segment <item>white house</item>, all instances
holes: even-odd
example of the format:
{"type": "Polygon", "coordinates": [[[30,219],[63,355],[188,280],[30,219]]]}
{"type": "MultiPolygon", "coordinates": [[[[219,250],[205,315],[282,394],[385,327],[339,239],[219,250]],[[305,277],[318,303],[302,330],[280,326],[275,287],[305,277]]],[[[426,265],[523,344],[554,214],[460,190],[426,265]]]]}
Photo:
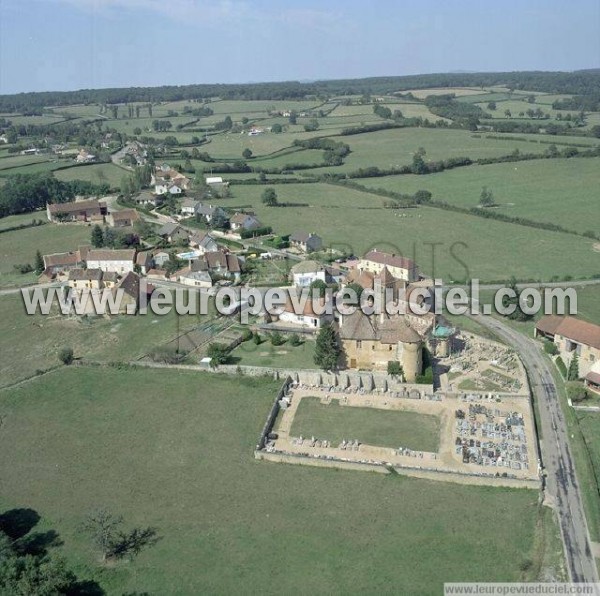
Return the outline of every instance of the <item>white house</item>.
{"type": "Polygon", "coordinates": [[[218,251],[218,247],[217,243],[213,237],[209,234],[205,232],[197,232],[191,236],[189,243],[190,247],[197,250],[200,254],[204,254],[208,252],[213,252],[218,251]]]}
{"type": "Polygon", "coordinates": [[[302,305],[302,301],[298,300],[296,306],[290,297],[279,316],[279,321],[282,322],[314,329],[319,329],[325,324],[334,320],[332,306],[327,304],[323,298],[314,301],[310,295],[302,305]],[[331,314],[327,314],[329,310],[331,314]]]}
{"type": "Polygon", "coordinates": [[[180,283],[193,287],[208,288],[212,288],[212,281],[210,275],[207,271],[193,271],[188,267],[179,271],[178,279],[180,283]]]}
{"type": "Polygon", "coordinates": [[[310,260],[306,260],[298,263],[291,268],[290,273],[294,286],[299,287],[307,287],[317,279],[327,283],[326,275],[326,271],[324,266],[316,261],[310,260]]]}
{"type": "Polygon", "coordinates": [[[241,213],[237,213],[230,219],[230,226],[233,231],[251,230],[256,229],[262,227],[262,223],[254,215],[241,213]]]}
{"type": "Polygon", "coordinates": [[[88,268],[93,269],[100,269],[103,271],[109,271],[121,274],[134,271],[136,253],[135,249],[121,249],[117,250],[99,249],[93,249],[88,251],[86,262],[88,268]]]}
{"type": "Polygon", "coordinates": [[[194,216],[200,203],[194,199],[188,198],[184,198],[180,209],[181,215],[188,217],[189,216],[194,216]]]}

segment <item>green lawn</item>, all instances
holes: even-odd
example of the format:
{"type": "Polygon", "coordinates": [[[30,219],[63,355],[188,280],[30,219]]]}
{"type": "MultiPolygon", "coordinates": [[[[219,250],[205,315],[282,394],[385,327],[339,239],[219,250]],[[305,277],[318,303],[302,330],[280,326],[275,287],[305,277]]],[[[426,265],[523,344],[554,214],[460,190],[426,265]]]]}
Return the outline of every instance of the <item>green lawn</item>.
{"type": "Polygon", "coordinates": [[[298,346],[292,346],[287,342],[280,346],[273,346],[268,338],[266,334],[261,333],[264,342],[257,346],[253,341],[244,342],[231,352],[232,361],[236,364],[254,366],[260,366],[282,368],[316,368],[313,357],[314,355],[314,341],[304,338],[302,344],[298,346]]]}
{"type": "Polygon", "coordinates": [[[290,432],[291,436],[303,436],[329,440],[335,446],[344,439],[351,440],[357,439],[361,443],[377,446],[396,448],[403,447],[420,451],[437,452],[439,446],[440,422],[436,416],[409,412],[392,411],[372,408],[341,406],[336,399],[324,406],[317,397],[308,397],[301,400],[295,415],[290,432]]]}
{"type": "Polygon", "coordinates": [[[371,188],[378,188],[411,194],[421,189],[429,190],[435,199],[468,208],[478,206],[482,186],[487,186],[493,193],[498,206],[494,210],[510,216],[551,223],[557,223],[566,228],[578,231],[597,230],[600,225],[600,207],[597,203],[597,190],[600,185],[600,158],[579,158],[575,159],[552,159],[459,168],[425,176],[410,175],[363,179],[359,182],[371,188]]]}
{"type": "Polygon", "coordinates": [[[110,594],[136,593],[168,594],[237,592],[241,584],[247,593],[368,593],[439,594],[444,581],[515,581],[523,577],[520,566],[535,557],[538,495],[532,490],[466,486],[401,477],[260,462],[251,453],[278,386],[273,381],[231,378],[209,374],[151,370],[67,369],[0,394],[3,448],[0,452],[0,473],[3,479],[1,508],[29,507],[41,514],[44,526],[56,530],[64,544],[59,550],[81,579],[94,579],[110,594]],[[102,568],[88,538],[78,529],[86,513],[100,505],[124,517],[128,525],[154,526],[162,539],[132,562],[102,568]]]}

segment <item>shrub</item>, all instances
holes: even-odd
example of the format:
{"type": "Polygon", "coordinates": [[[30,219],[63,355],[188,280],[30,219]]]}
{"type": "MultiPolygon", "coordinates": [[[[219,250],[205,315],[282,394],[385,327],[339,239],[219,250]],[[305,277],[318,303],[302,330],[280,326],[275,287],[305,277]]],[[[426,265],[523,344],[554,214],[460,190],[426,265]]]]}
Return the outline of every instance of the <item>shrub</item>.
{"type": "Polygon", "coordinates": [[[62,347],[58,353],[58,357],[61,362],[66,365],[70,365],[73,361],[74,357],[74,353],[72,347],[62,347]]]}
{"type": "Polygon", "coordinates": [[[583,383],[575,382],[570,382],[566,384],[567,394],[571,401],[577,403],[585,400],[589,398],[589,394],[587,389],[583,383]]]}
{"type": "Polygon", "coordinates": [[[242,332],[241,337],[241,341],[244,342],[251,340],[253,338],[253,334],[251,330],[246,328],[242,332]]]}
{"type": "Polygon", "coordinates": [[[222,364],[226,364],[229,359],[229,353],[230,351],[228,346],[222,343],[211,343],[208,347],[207,352],[207,356],[212,360],[210,364],[214,366],[222,364]]]}
{"type": "Polygon", "coordinates": [[[300,337],[297,333],[293,333],[295,334],[290,335],[289,340],[290,345],[296,347],[302,344],[302,341],[300,337]]]}
{"type": "Polygon", "coordinates": [[[172,347],[162,346],[157,348],[156,348],[149,353],[149,357],[155,362],[163,363],[168,364],[176,364],[181,362],[186,356],[186,352],[181,352],[172,347]]]}
{"type": "Polygon", "coordinates": [[[274,346],[278,346],[282,345],[286,342],[286,338],[279,332],[278,331],[274,331],[270,336],[270,340],[272,345],[274,346]]]}
{"type": "Polygon", "coordinates": [[[388,361],[387,366],[387,374],[393,376],[402,376],[403,374],[403,370],[401,364],[397,361],[388,361]]]}
{"type": "Polygon", "coordinates": [[[560,356],[558,356],[555,361],[558,368],[563,378],[567,378],[567,368],[564,362],[560,356]]]}
{"type": "Polygon", "coordinates": [[[253,336],[253,341],[255,345],[259,345],[262,343],[262,339],[259,334],[258,332],[255,332],[253,336]]]}
{"type": "Polygon", "coordinates": [[[550,355],[554,355],[558,354],[558,348],[555,343],[549,340],[545,340],[544,343],[544,352],[550,355]]]}

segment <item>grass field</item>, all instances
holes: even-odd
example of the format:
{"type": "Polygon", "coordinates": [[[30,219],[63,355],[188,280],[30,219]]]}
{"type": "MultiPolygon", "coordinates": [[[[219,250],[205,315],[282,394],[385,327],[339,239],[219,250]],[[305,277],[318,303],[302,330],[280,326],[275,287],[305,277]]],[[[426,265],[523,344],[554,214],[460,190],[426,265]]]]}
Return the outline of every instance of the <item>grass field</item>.
{"type": "MultiPolygon", "coordinates": [[[[383,168],[396,167],[411,164],[414,153],[420,148],[426,149],[426,161],[433,161],[455,157],[468,157],[472,159],[505,156],[517,149],[524,151],[523,142],[518,140],[493,139],[462,130],[411,128],[402,128],[348,136],[333,137],[334,140],[349,144],[352,152],[346,157],[344,165],[333,168],[325,168],[315,171],[324,171],[347,172],[371,166],[383,168]]],[[[542,153],[548,145],[526,144],[527,152],[542,153]]]]}
{"type": "Polygon", "coordinates": [[[57,353],[62,346],[72,346],[76,358],[103,362],[120,361],[133,361],[143,356],[159,345],[198,325],[208,321],[209,316],[181,315],[178,323],[175,311],[166,315],[122,316],[110,318],[94,317],[67,317],[56,314],[48,316],[26,314],[21,293],[0,296],[0,305],[3,315],[0,321],[0,350],[3,356],[0,366],[0,386],[5,386],[35,374],[36,370],[44,370],[58,364],[57,353]]]}
{"type": "Polygon", "coordinates": [[[411,194],[421,189],[429,190],[435,199],[468,208],[478,206],[482,186],[486,186],[492,191],[498,207],[494,209],[510,216],[551,223],[558,223],[566,228],[578,231],[597,230],[600,225],[600,211],[592,209],[597,197],[597,189],[600,185],[600,158],[558,159],[499,164],[461,168],[424,176],[411,175],[364,179],[358,182],[372,188],[378,188],[411,194]]]}
{"type": "Polygon", "coordinates": [[[245,379],[242,391],[238,379],[199,373],[134,370],[125,371],[71,368],[0,394],[0,408],[3,418],[0,470],[3,479],[2,508],[29,507],[39,512],[45,525],[57,531],[65,545],[60,549],[81,579],[94,579],[110,594],[130,593],[177,594],[194,592],[233,593],[241,584],[248,593],[350,593],[381,592],[439,594],[443,581],[515,581],[535,558],[539,514],[537,492],[528,490],[456,485],[410,478],[258,462],[251,452],[277,387],[272,381],[245,379]],[[161,539],[132,562],[102,568],[88,538],[78,530],[86,513],[100,505],[124,516],[127,525],[155,526],[161,539]]]}
{"type": "Polygon", "coordinates": [[[292,207],[276,208],[263,206],[261,199],[263,186],[232,186],[233,197],[222,201],[224,206],[252,205],[261,221],[281,234],[288,234],[298,230],[314,231],[321,235],[327,245],[344,249],[358,255],[374,246],[413,258],[425,273],[439,275],[449,280],[459,280],[474,276],[486,281],[510,278],[513,273],[518,279],[548,279],[556,275],[588,276],[600,270],[597,253],[592,250],[593,241],[561,233],[544,231],[432,208],[393,211],[383,208],[385,198],[340,186],[317,183],[313,184],[289,184],[276,187],[279,202],[308,203],[309,207],[292,207]],[[440,243],[433,248],[431,242],[440,243]]]}
{"type": "Polygon", "coordinates": [[[372,408],[364,408],[340,406],[337,399],[324,406],[317,397],[302,398],[295,415],[289,435],[297,437],[302,436],[329,440],[335,446],[343,440],[356,440],[369,445],[394,448],[402,447],[420,451],[437,452],[439,445],[440,423],[436,416],[407,412],[380,410],[372,408]]]}
{"type": "Polygon", "coordinates": [[[122,178],[129,175],[129,171],[114,164],[110,163],[101,163],[99,164],[93,164],[82,166],[78,166],[57,171],[54,176],[58,179],[66,181],[78,179],[92,182],[97,184],[108,183],[114,189],[118,189],[122,178]]]}
{"type": "MultiPolygon", "coordinates": [[[[13,266],[19,264],[34,264],[35,254],[38,249],[43,255],[58,252],[65,252],[75,250],[80,245],[89,243],[91,227],[78,225],[59,225],[47,224],[42,226],[7,232],[0,234],[0,286],[29,283],[36,279],[36,275],[32,273],[23,275],[15,272],[13,266]]],[[[38,212],[17,216],[8,219],[9,222],[27,223],[34,219],[46,219],[46,212],[38,212]]],[[[5,219],[1,222],[5,226],[5,219]]]]}

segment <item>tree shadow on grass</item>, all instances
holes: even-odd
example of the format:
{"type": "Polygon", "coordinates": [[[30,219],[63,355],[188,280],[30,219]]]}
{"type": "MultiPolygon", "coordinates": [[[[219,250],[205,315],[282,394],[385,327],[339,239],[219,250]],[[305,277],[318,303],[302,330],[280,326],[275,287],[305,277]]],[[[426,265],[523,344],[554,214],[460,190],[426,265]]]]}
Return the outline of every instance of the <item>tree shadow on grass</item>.
{"type": "Polygon", "coordinates": [[[38,523],[40,519],[40,515],[35,510],[27,508],[19,508],[10,510],[0,514],[0,531],[4,532],[12,541],[17,540],[23,537],[31,531],[38,523]]]}

